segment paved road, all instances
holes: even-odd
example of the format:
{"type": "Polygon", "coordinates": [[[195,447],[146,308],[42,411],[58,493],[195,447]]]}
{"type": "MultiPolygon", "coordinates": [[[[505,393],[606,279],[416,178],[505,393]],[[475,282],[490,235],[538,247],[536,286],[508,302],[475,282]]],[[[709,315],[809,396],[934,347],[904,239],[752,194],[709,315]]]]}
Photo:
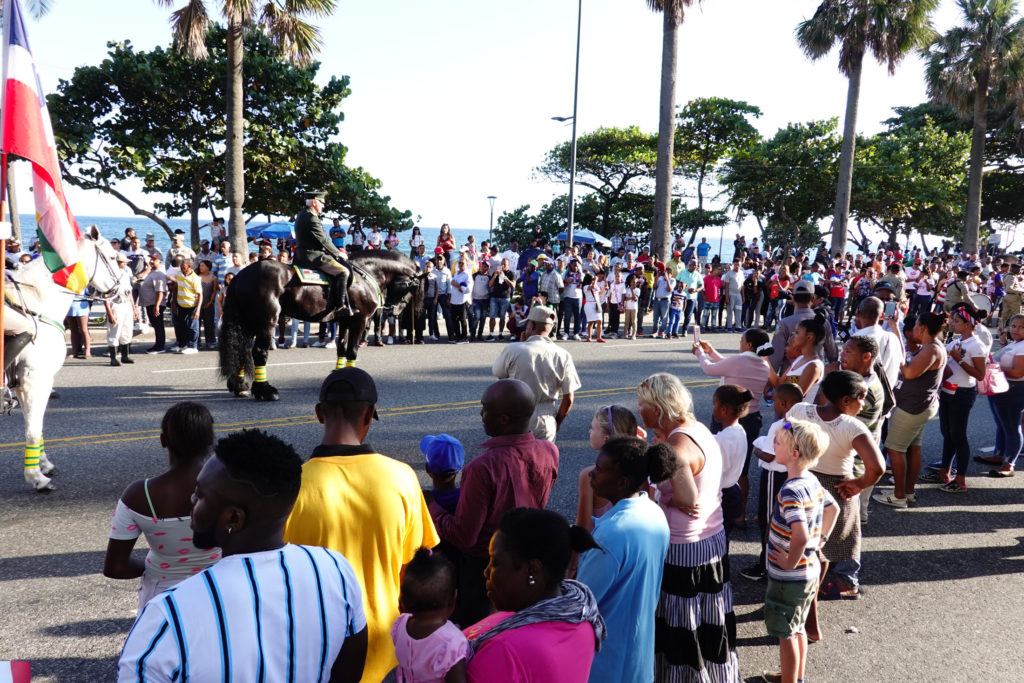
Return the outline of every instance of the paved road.
{"type": "MultiPolygon", "coordinates": [[[[56,492],[45,496],[28,491],[21,477],[21,415],[0,419],[0,659],[30,659],[36,681],[111,681],[121,643],[134,618],[136,582],[104,579],[100,573],[110,512],[127,482],[160,472],[166,460],[157,440],[160,417],[169,404],[188,398],[209,404],[221,433],[245,427],[263,426],[308,453],[321,436],[312,414],[319,380],[333,367],[332,351],[312,349],[274,352],[269,377],[282,391],[282,401],[270,405],[232,398],[214,377],[215,355],[138,357],[136,366],[112,369],[102,360],[69,360],[57,381],[62,397],[51,405],[46,424],[47,451],[59,469],[56,492]]],[[[954,497],[924,486],[918,507],[905,511],[873,508],[864,546],[864,599],[822,606],[823,641],[810,648],[808,679],[822,681],[1024,681],[1024,662],[1018,647],[1024,612],[1023,479],[999,480],[971,477],[969,494],[954,497]]],[[[445,431],[461,439],[471,455],[484,437],[479,422],[479,396],[491,380],[490,366],[501,345],[484,343],[459,346],[439,345],[369,349],[359,362],[378,382],[381,418],[368,437],[378,449],[423,470],[418,444],[421,435],[445,431]]],[[[700,420],[709,420],[713,386],[678,342],[644,340],[601,345],[570,342],[584,386],[559,438],[562,471],[549,506],[572,518],[575,512],[577,472],[594,458],[586,439],[591,417],[598,407],[615,401],[635,408],[635,385],[649,373],[663,370],[678,373],[692,387],[700,420]]],[[[734,536],[731,555],[743,675],[749,679],[777,666],[777,648],[764,634],[761,608],[764,585],[748,582],[736,573],[756,556],[755,524],[734,536]]],[[[978,404],[972,416],[970,437],[976,450],[992,445],[993,423],[986,406],[978,404]]],[[[926,452],[936,457],[942,447],[937,422],[927,430],[926,452]]],[[[724,350],[737,343],[732,335],[709,338],[724,350]]]]}

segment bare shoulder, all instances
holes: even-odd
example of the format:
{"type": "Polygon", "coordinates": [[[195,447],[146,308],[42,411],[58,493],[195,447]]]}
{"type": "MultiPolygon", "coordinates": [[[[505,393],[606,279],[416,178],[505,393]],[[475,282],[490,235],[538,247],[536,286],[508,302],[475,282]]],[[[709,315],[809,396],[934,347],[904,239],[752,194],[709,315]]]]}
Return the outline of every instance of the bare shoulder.
{"type": "Polygon", "coordinates": [[[144,480],[138,480],[130,484],[121,495],[121,499],[127,507],[137,512],[148,514],[148,505],[146,501],[144,485],[144,480]]]}

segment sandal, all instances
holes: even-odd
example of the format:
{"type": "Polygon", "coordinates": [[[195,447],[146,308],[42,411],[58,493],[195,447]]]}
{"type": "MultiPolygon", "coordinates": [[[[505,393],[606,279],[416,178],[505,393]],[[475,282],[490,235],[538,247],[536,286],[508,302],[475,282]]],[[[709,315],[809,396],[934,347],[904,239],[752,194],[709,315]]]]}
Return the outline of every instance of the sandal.
{"type": "Polygon", "coordinates": [[[920,476],[918,481],[926,483],[931,483],[946,484],[951,480],[945,477],[938,471],[934,471],[920,476]]]}
{"type": "Polygon", "coordinates": [[[858,588],[850,588],[838,581],[833,580],[823,584],[819,590],[819,599],[823,601],[832,600],[860,600],[862,593],[858,588]]]}
{"type": "Polygon", "coordinates": [[[1003,465],[1003,460],[998,457],[992,457],[974,456],[973,460],[980,463],[992,465],[1003,465]]]}
{"type": "Polygon", "coordinates": [[[994,478],[1009,478],[1014,477],[1015,473],[1013,469],[1007,470],[1001,470],[991,470],[988,472],[988,476],[994,478]]]}

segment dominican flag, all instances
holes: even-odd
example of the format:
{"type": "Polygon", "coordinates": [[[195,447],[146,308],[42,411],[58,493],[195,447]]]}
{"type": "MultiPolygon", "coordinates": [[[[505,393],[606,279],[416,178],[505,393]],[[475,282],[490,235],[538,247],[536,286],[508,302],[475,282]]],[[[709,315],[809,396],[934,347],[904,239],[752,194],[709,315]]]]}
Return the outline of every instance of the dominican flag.
{"type": "Polygon", "coordinates": [[[30,683],[30,666],[28,662],[24,661],[0,661],[0,683],[30,683]]]}
{"type": "Polygon", "coordinates": [[[1,107],[2,111],[0,147],[4,155],[13,154],[31,161],[33,172],[33,185],[37,222],[40,228],[40,243],[42,256],[56,283],[80,293],[87,284],[85,273],[78,261],[78,242],[81,237],[81,231],[68,205],[63,191],[56,147],[44,94],[37,75],[25,28],[23,13],[19,0],[3,0],[3,74],[1,107]]]}

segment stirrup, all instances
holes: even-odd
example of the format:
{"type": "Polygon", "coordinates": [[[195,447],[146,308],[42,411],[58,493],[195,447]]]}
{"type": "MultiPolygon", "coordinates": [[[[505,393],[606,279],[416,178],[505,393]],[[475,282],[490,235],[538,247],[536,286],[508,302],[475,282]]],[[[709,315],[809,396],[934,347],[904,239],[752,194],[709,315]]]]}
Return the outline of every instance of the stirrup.
{"type": "Polygon", "coordinates": [[[14,409],[18,407],[19,403],[17,398],[6,384],[2,388],[2,392],[0,392],[0,414],[5,415],[11,415],[14,409]]]}

